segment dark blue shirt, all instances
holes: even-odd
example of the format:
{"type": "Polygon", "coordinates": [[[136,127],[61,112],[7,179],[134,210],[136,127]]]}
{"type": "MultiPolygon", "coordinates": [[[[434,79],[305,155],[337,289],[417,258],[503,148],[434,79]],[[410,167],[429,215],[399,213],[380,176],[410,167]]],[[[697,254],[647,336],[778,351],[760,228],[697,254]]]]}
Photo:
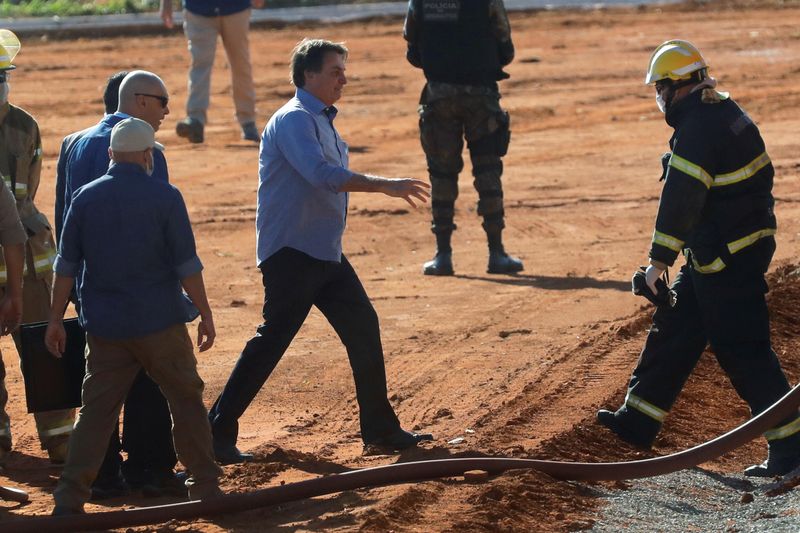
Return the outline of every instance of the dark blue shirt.
{"type": "Polygon", "coordinates": [[[202,265],[196,253],[195,243],[186,207],[180,192],[166,182],[150,178],[138,164],[120,163],[110,167],[106,175],[79,189],[74,198],[62,229],[61,244],[54,268],[59,276],[76,277],[83,266],[78,290],[81,322],[87,332],[100,337],[118,339],[138,337],[158,332],[168,327],[194,318],[182,291],[180,280],[201,271],[202,265]]]}
{"type": "MultiPolygon", "coordinates": [[[[63,204],[59,205],[57,200],[57,209],[61,206],[61,212],[65,218],[71,203],[74,193],[82,186],[106,174],[110,164],[109,151],[111,131],[116,124],[130,115],[117,112],[106,116],[95,126],[82,132],[80,138],[76,140],[66,152],[64,172],[63,197],[63,204]]],[[[167,166],[164,154],[154,149],[154,168],[153,177],[164,182],[169,182],[167,166]]],[[[57,220],[56,224],[63,226],[63,220],[57,220]]],[[[56,187],[58,192],[59,188],[58,181],[56,187]]]]}
{"type": "Polygon", "coordinates": [[[187,10],[197,15],[210,17],[215,16],[222,16],[229,15],[243,11],[251,7],[251,0],[184,0],[184,5],[187,10]]]}
{"type": "Polygon", "coordinates": [[[60,241],[59,240],[61,228],[65,215],[65,204],[66,168],[68,156],[74,146],[75,142],[84,136],[94,128],[92,127],[70,134],[63,139],[57,164],[56,184],[55,195],[55,218],[54,216],[56,242],[60,241]]]}

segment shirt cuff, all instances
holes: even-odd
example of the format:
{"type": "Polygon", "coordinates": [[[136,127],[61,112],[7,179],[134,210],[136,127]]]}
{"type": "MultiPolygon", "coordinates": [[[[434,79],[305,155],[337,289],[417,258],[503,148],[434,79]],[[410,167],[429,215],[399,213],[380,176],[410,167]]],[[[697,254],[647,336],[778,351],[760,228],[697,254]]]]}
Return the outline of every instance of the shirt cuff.
{"type": "Polygon", "coordinates": [[[58,254],[56,258],[53,266],[53,270],[60,276],[65,277],[69,277],[73,278],[77,276],[79,265],[78,263],[68,261],[58,254]]]}
{"type": "Polygon", "coordinates": [[[341,192],[341,188],[351,179],[354,174],[353,172],[349,170],[344,168],[340,168],[329,176],[327,181],[328,185],[333,191],[337,192],[341,192]]]}
{"type": "Polygon", "coordinates": [[[179,278],[179,279],[183,279],[199,272],[203,271],[203,266],[199,258],[195,255],[190,259],[181,264],[176,266],[176,272],[179,278]]]}

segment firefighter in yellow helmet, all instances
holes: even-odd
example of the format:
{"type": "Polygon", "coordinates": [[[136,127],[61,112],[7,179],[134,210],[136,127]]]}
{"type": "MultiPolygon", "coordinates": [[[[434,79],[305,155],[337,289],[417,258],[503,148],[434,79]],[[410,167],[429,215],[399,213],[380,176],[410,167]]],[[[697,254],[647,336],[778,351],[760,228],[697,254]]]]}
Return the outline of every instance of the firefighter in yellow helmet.
{"type": "MultiPolygon", "coordinates": [[[[708,75],[708,65],[696,47],[687,41],[671,40],[659,45],[651,56],[645,82],[655,88],[657,103],[674,132],[669,144],[672,151],[664,156],[663,186],[644,281],[653,293],[659,293],[660,277],[682,251],[687,259],[670,287],[676,299],[661,299],[640,358],[630,380],[625,402],[616,412],[599,410],[598,421],[629,443],[649,449],[676,398],[708,344],[738,393],[748,404],[755,417],[789,391],[789,385],[771,345],[764,275],[774,254],[776,225],[772,189],[774,170],[760,134],[752,119],[726,94],[716,90],[716,81],[708,75]]],[[[765,433],[770,453],[765,463],[745,469],[745,475],[760,476],[782,475],[800,465],[800,420],[796,412],[765,433]]]]}
{"type": "MultiPolygon", "coordinates": [[[[26,246],[23,291],[23,315],[21,320],[25,323],[48,320],[53,263],[56,249],[50,225],[45,215],[39,212],[34,204],[34,199],[39,186],[42,163],[42,149],[38,124],[26,111],[9,103],[10,73],[15,67],[11,62],[13,58],[8,49],[19,50],[18,41],[7,49],[1,41],[9,34],[8,30],[0,30],[0,111],[0,172],[15,198],[18,214],[28,235],[26,246]]],[[[46,449],[52,462],[61,464],[66,456],[67,443],[74,423],[74,409],[34,413],[42,449],[46,449]]],[[[5,410],[8,396],[3,383],[5,369],[0,358],[0,462],[11,450],[12,438],[9,418],[5,410]]],[[[0,256],[0,290],[5,291],[8,276],[5,260],[0,256]]],[[[19,350],[19,336],[14,332],[14,340],[19,350]]]]}

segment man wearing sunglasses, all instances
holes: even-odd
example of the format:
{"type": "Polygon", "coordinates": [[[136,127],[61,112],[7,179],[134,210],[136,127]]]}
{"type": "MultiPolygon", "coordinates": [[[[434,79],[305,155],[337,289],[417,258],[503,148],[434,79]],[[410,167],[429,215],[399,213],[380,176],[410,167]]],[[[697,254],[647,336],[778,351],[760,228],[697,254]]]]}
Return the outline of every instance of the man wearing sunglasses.
{"type": "MultiPolygon", "coordinates": [[[[122,443],[113,435],[104,462],[92,488],[92,499],[103,499],[125,495],[132,488],[140,490],[146,495],[185,494],[183,482],[177,479],[173,470],[177,460],[171,435],[171,421],[167,403],[157,385],[142,370],[128,394],[124,410],[122,443]],[[124,464],[119,452],[123,449],[129,454],[124,464]]],[[[108,151],[113,127],[124,119],[132,117],[146,121],[156,132],[169,111],[169,96],[166,86],[158,76],[150,72],[140,70],[131,72],[120,83],[117,111],[106,116],[72,145],[66,156],[64,164],[63,205],[62,218],[58,223],[62,228],[75,192],[81,187],[106,174],[110,163],[108,151]]],[[[166,160],[162,152],[157,150],[153,154],[152,164],[145,170],[153,179],[169,182],[166,160]]]]}

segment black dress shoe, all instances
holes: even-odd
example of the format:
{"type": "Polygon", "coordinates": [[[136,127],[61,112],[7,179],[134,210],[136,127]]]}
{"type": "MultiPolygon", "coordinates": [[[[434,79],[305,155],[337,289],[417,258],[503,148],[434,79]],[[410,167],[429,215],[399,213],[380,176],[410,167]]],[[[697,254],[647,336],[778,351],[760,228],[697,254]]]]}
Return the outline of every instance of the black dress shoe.
{"type": "Polygon", "coordinates": [[[401,450],[414,447],[419,443],[423,441],[433,441],[433,434],[421,434],[406,431],[402,429],[398,430],[384,437],[369,442],[365,442],[365,446],[369,446],[387,448],[394,450],[401,450]]]}
{"type": "Polygon", "coordinates": [[[230,445],[226,446],[222,445],[218,445],[215,443],[213,448],[216,460],[220,465],[239,464],[249,462],[253,460],[254,458],[253,454],[241,452],[235,445],[230,445]]]}
{"type": "Polygon", "coordinates": [[[654,439],[638,433],[634,430],[625,426],[615,412],[603,409],[597,411],[597,421],[602,425],[608,428],[622,440],[634,446],[646,449],[650,449],[654,439]]]}
{"type": "Polygon", "coordinates": [[[130,488],[121,474],[114,477],[99,478],[92,484],[91,489],[90,501],[104,500],[130,495],[130,488]]]}
{"type": "Polygon", "coordinates": [[[744,472],[744,476],[757,477],[769,477],[782,476],[796,469],[800,464],[800,452],[789,455],[782,455],[774,453],[769,453],[768,459],[761,464],[748,467],[744,472]]]}
{"type": "Polygon", "coordinates": [[[144,497],[160,497],[164,496],[173,497],[188,497],[188,489],[185,484],[188,474],[185,472],[175,472],[171,470],[165,470],[163,471],[149,471],[146,481],[136,484],[128,482],[134,490],[139,490],[144,497]]]}

